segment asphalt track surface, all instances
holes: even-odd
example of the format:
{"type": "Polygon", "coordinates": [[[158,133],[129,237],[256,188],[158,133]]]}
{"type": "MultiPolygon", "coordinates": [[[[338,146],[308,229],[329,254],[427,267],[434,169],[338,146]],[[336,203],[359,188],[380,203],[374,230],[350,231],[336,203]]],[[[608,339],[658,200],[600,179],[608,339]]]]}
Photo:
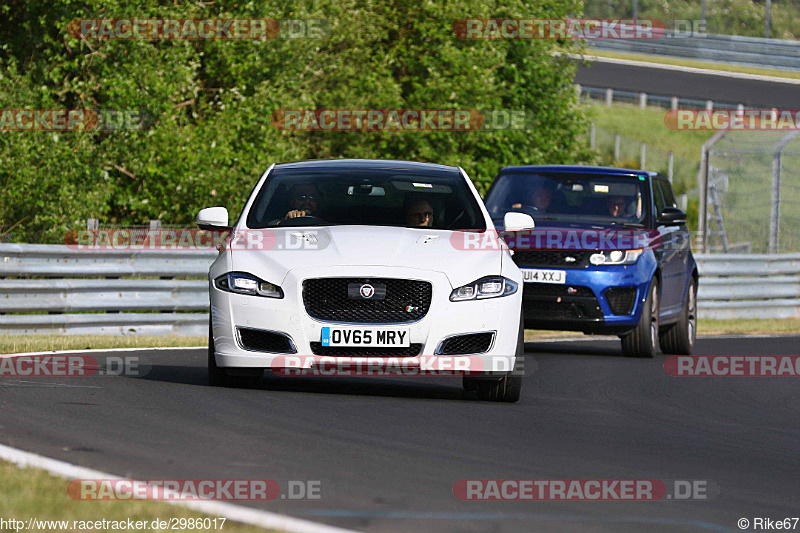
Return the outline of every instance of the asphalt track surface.
{"type": "MultiPolygon", "coordinates": [[[[554,531],[738,531],[737,519],[797,517],[800,511],[800,395],[797,378],[677,378],[666,375],[663,355],[649,361],[622,357],[615,340],[527,344],[525,386],[520,404],[483,403],[464,393],[457,378],[280,378],[269,375],[254,389],[211,388],[206,383],[204,350],[136,352],[153,365],[144,377],[0,378],[0,443],[133,479],[275,479],[284,490],[289,480],[320,480],[322,499],[298,501],[280,500],[250,504],[271,511],[363,531],[554,531]],[[452,491],[458,479],[621,479],[708,480],[720,493],[705,501],[604,502],[460,501],[452,491]]],[[[800,337],[750,338],[699,339],[698,355],[797,355],[800,337]]]]}
{"type": "Polygon", "coordinates": [[[702,100],[712,100],[718,102],[764,108],[797,109],[800,86],[759,80],[733,78],[721,75],[703,74],[656,68],[598,62],[594,62],[589,65],[581,63],[576,73],[575,82],[588,87],[613,88],[613,89],[702,100]]]}

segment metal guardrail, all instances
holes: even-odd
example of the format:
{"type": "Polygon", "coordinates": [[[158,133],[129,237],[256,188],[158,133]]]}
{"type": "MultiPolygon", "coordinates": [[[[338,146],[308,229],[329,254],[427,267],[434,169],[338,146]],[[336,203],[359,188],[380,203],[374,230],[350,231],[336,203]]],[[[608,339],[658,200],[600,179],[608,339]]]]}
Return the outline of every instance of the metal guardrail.
{"type": "Polygon", "coordinates": [[[0,334],[73,334],[206,335],[208,330],[208,282],[205,278],[211,263],[217,255],[216,251],[145,250],[87,251],[60,245],[0,244],[0,334]]]}
{"type": "MultiPolygon", "coordinates": [[[[205,278],[209,266],[216,256],[215,251],[81,251],[58,245],[0,244],[0,334],[69,334],[206,335],[208,324],[208,282],[205,278]]],[[[733,319],[800,317],[800,254],[782,255],[697,254],[701,280],[698,296],[698,311],[701,318],[733,319]]]]}
{"type": "Polygon", "coordinates": [[[698,292],[698,316],[702,318],[729,319],[763,319],[800,318],[800,254],[782,254],[778,255],[756,254],[697,254],[698,269],[701,277],[698,292]]]}
{"type": "Polygon", "coordinates": [[[590,42],[591,47],[606,50],[652,54],[712,61],[759,67],[770,67],[794,70],[800,69],[800,42],[796,41],[712,34],[692,36],[680,35],[671,30],[667,30],[663,38],[650,40],[596,40],[590,42]]]}

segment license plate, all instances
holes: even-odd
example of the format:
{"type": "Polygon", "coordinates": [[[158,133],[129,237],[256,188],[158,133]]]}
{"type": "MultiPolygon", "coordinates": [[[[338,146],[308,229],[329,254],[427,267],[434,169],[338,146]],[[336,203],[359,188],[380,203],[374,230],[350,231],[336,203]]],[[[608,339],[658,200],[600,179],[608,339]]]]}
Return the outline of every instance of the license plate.
{"type": "Polygon", "coordinates": [[[526,283],[540,283],[563,284],[565,283],[566,271],[562,270],[529,269],[528,269],[523,269],[523,281],[526,283]]]}
{"type": "Polygon", "coordinates": [[[335,327],[323,327],[321,333],[321,346],[339,347],[410,347],[409,328],[367,328],[335,327]]]}

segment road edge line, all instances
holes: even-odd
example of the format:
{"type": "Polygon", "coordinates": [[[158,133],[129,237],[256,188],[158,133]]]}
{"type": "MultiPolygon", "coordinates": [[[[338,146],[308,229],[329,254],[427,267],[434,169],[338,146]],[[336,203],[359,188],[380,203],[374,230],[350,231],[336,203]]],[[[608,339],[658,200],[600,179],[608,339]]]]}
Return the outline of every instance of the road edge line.
{"type": "MultiPolygon", "coordinates": [[[[172,501],[166,500],[162,503],[180,506],[210,515],[222,516],[235,522],[266,528],[296,533],[359,533],[354,530],[346,529],[270,512],[218,501],[172,501]]],[[[19,468],[37,468],[62,478],[71,479],[126,479],[118,476],[79,466],[33,453],[0,444],[0,459],[14,464],[19,468]]]]}

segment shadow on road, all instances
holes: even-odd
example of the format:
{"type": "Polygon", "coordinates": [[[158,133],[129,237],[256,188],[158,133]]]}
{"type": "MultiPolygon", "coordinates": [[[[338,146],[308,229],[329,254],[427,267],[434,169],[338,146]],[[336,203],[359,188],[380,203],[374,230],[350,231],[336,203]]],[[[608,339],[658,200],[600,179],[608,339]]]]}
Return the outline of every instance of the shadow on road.
{"type": "Polygon", "coordinates": [[[608,340],[594,341],[561,342],[557,343],[553,342],[525,342],[525,352],[530,356],[551,354],[580,356],[584,355],[595,356],[602,356],[625,357],[622,353],[620,342],[612,339],[608,340]]]}
{"type": "MultiPolygon", "coordinates": [[[[477,399],[475,393],[464,392],[461,377],[397,377],[375,378],[365,377],[361,378],[339,377],[279,377],[267,371],[262,379],[253,379],[248,385],[236,388],[246,390],[259,390],[321,394],[363,395],[372,396],[454,400],[477,399]]],[[[145,375],[136,376],[135,379],[208,387],[207,371],[204,367],[163,365],[153,364],[145,375]]]]}

